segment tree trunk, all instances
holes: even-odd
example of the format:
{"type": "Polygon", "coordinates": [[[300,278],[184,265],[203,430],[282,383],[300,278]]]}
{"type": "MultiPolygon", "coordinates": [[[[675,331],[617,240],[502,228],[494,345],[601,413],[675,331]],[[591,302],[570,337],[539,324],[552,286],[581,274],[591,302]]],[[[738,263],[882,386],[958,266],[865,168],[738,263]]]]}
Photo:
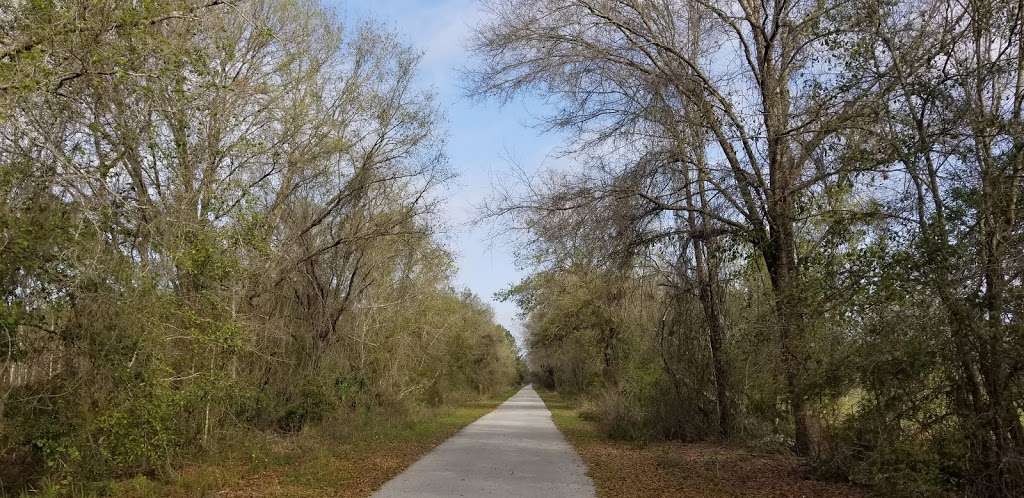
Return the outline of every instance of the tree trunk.
{"type": "Polygon", "coordinates": [[[732,406],[729,391],[730,375],[724,352],[725,324],[721,311],[716,282],[711,276],[705,276],[699,284],[700,290],[700,299],[707,322],[709,339],[715,382],[716,395],[719,419],[719,434],[724,439],[728,439],[732,434],[734,416],[732,412],[732,406]]]}
{"type": "MultiPolygon", "coordinates": [[[[805,396],[802,386],[802,342],[806,333],[799,287],[799,270],[796,260],[796,250],[794,228],[790,217],[776,215],[771,226],[771,240],[764,254],[766,264],[775,296],[775,310],[785,379],[791,414],[794,425],[794,452],[801,456],[810,456],[812,445],[805,396]]],[[[776,212],[788,213],[792,205],[785,199],[778,204],[776,212]]]]}

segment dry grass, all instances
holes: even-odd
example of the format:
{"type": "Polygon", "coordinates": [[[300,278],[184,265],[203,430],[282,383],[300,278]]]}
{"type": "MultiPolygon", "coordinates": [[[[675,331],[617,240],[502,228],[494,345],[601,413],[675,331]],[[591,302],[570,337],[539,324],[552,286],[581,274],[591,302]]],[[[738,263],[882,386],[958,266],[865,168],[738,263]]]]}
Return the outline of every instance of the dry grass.
{"type": "Polygon", "coordinates": [[[158,481],[140,478],[113,483],[110,495],[125,497],[189,497],[210,496],[239,498],[246,497],[366,497],[430,450],[476,419],[491,411],[513,392],[489,400],[465,403],[453,408],[442,409],[403,421],[370,420],[352,423],[343,429],[326,427],[292,436],[257,433],[239,434],[235,445],[176,471],[173,477],[158,481]]]}
{"type": "Polygon", "coordinates": [[[551,392],[541,392],[542,397],[553,415],[555,423],[576,448],[589,468],[588,472],[602,497],[828,497],[861,497],[867,495],[863,490],[844,484],[811,480],[807,477],[799,459],[791,456],[758,452],[745,448],[704,443],[689,444],[673,442],[639,444],[609,440],[601,434],[594,423],[580,418],[578,408],[551,392]]]}

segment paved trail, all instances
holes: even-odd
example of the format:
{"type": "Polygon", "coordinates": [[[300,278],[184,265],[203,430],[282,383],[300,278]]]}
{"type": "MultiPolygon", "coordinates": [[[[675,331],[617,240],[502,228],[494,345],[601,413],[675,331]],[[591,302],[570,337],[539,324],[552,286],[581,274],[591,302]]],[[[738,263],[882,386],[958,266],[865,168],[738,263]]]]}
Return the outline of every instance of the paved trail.
{"type": "Polygon", "coordinates": [[[549,412],[532,387],[527,386],[492,412],[466,427],[381,488],[374,496],[378,498],[407,497],[543,497],[550,498],[595,496],[592,484],[579,457],[554,426],[549,412]]]}

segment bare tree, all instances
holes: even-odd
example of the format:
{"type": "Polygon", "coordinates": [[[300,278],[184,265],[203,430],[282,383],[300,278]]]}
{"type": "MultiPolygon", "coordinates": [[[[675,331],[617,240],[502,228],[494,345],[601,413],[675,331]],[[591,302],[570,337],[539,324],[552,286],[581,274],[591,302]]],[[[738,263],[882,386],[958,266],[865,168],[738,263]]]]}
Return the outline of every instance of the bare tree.
{"type": "Polygon", "coordinates": [[[801,223],[823,213],[803,212],[807,200],[850,169],[849,163],[829,160],[833,145],[843,142],[843,132],[874,114],[880,96],[889,91],[886,81],[869,74],[834,75],[829,68],[833,43],[862,28],[852,13],[861,7],[846,3],[782,1],[764,3],[651,0],[556,0],[540,2],[500,1],[491,4],[492,19],[479,33],[474,47],[482,62],[473,79],[477,93],[507,96],[534,89],[560,97],[565,106],[550,124],[577,130],[584,146],[643,139],[651,122],[662,128],[700,129],[710,137],[709,160],[691,180],[689,195],[670,189],[627,192],[640,197],[654,210],[695,213],[753,248],[765,262],[775,295],[779,346],[783,355],[798,454],[811,452],[802,366],[806,363],[802,342],[811,324],[802,290],[799,245],[801,223]],[[701,191],[729,208],[710,212],[699,199],[701,191]],[[654,104],[669,105],[673,122],[666,122],[665,113],[651,120],[654,104]],[[692,49],[691,36],[700,38],[699,48],[692,49]]]}

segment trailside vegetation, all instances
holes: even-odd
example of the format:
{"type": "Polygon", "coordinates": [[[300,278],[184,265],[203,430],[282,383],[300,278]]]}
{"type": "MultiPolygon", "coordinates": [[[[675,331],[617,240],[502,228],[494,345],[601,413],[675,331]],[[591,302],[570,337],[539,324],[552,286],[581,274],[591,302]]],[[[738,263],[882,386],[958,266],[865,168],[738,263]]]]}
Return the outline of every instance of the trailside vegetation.
{"type": "Polygon", "coordinates": [[[310,0],[0,1],[0,495],[45,478],[52,482],[85,482],[139,475],[157,475],[184,458],[216,448],[222,435],[243,429],[295,433],[330,416],[335,424],[379,415],[393,418],[416,408],[506,391],[520,376],[518,351],[512,334],[495,323],[492,310],[476,296],[453,289],[454,259],[439,242],[438,193],[449,177],[439,113],[431,96],[414,85],[419,55],[374,23],[347,24],[310,0]]]}
{"type": "Polygon", "coordinates": [[[472,94],[508,100],[525,93],[540,94],[556,107],[542,123],[567,135],[564,152],[574,166],[525,176],[521,188],[498,193],[485,213],[526,234],[522,254],[533,273],[506,293],[526,314],[531,377],[538,383],[586,398],[609,435],[632,439],[733,440],[778,447],[808,458],[818,475],[874,486],[881,494],[914,496],[952,490],[983,496],[1020,496],[1024,491],[1024,246],[1024,7],[1017,1],[645,0],[493,0],[472,44],[477,60],[467,73],[472,94]]]}

